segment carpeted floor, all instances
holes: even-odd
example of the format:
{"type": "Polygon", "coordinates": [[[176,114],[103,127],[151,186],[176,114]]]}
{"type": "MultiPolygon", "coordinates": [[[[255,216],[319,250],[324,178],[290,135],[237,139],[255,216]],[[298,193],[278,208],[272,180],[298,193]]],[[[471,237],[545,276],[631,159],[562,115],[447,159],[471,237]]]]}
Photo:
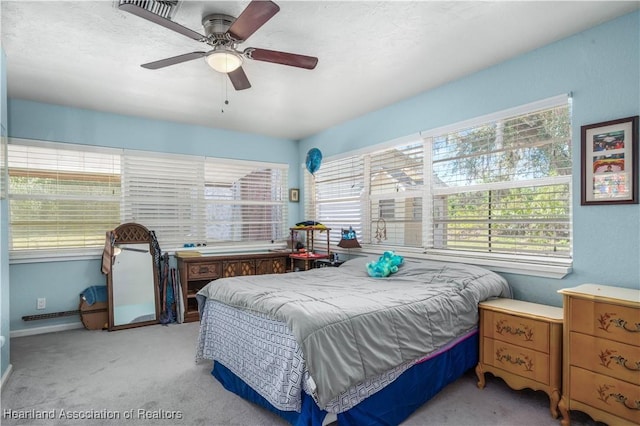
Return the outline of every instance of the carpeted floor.
{"type": "MultiPolygon", "coordinates": [[[[195,362],[195,349],[199,323],[159,325],[112,332],[80,329],[11,339],[11,361],[14,371],[3,388],[0,424],[5,425],[80,425],[84,426],[111,425],[287,425],[279,417],[226,391],[211,375],[212,362],[195,362]],[[48,417],[44,419],[33,419],[34,415],[48,417]]],[[[486,388],[480,391],[476,386],[477,379],[472,370],[448,386],[402,424],[409,425],[479,425],[558,426],[560,421],[550,417],[547,394],[530,390],[515,391],[508,388],[502,380],[486,374],[486,388]]],[[[583,413],[572,411],[572,426],[598,425],[583,413]]]]}

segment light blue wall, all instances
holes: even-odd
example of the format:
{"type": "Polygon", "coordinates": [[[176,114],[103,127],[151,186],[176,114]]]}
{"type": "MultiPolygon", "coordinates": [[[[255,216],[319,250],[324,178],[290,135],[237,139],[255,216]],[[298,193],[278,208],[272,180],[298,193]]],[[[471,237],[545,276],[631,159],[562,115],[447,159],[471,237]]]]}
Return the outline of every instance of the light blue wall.
{"type": "MultiPolygon", "coordinates": [[[[640,289],[640,205],[580,207],[580,126],[640,114],[640,12],[635,12],[615,20],[401,102],[334,127],[301,141],[300,162],[311,147],[318,147],[326,157],[384,142],[397,138],[561,94],[573,92],[573,190],[574,264],[573,273],[561,280],[545,279],[513,274],[506,275],[519,299],[561,306],[558,289],[589,282],[640,289]]],[[[383,90],[393,90],[392,82],[383,90]]],[[[429,73],[428,69],[414,71],[429,73]]]]}
{"type": "MultiPolygon", "coordinates": [[[[0,199],[0,334],[6,338],[5,345],[2,347],[0,357],[0,376],[4,375],[10,363],[10,342],[9,338],[10,326],[10,292],[9,273],[8,250],[8,227],[7,223],[8,211],[8,203],[6,199],[0,199]]],[[[6,66],[6,58],[4,50],[0,48],[0,133],[6,136],[7,118],[6,66]]]]}
{"type": "MultiPolygon", "coordinates": [[[[9,340],[9,317],[10,313],[9,308],[9,253],[7,216],[8,208],[8,202],[3,197],[0,201],[0,334],[6,338],[5,343],[0,354],[0,377],[4,375],[11,361],[9,356],[11,343],[9,340]]],[[[3,49],[0,49],[0,133],[6,136],[7,122],[7,76],[6,57],[3,49]]]]}
{"type": "MultiPolygon", "coordinates": [[[[297,144],[293,141],[254,134],[237,132],[115,114],[106,113],[15,99],[9,99],[9,131],[11,137],[75,143],[183,154],[202,155],[222,158],[245,159],[273,162],[297,162],[297,144]]],[[[293,176],[291,182],[297,181],[298,177],[292,169],[293,176]]]]}
{"type": "MultiPolygon", "coordinates": [[[[285,163],[289,163],[289,182],[291,187],[297,186],[300,171],[297,142],[289,140],[250,134],[92,111],[15,99],[9,99],[9,135],[13,137],[114,147],[238,159],[285,163]]],[[[11,292],[10,296],[11,308],[10,326],[12,331],[43,326],[50,326],[79,321],[78,316],[24,322],[21,316],[78,309],[79,293],[90,285],[103,285],[106,279],[100,272],[100,261],[92,260],[38,263],[14,264],[10,266],[11,292]],[[36,301],[39,297],[47,298],[47,310],[35,311],[36,301]]],[[[293,224],[298,221],[298,203],[289,203],[289,223],[293,224]]]]}
{"type": "Polygon", "coordinates": [[[38,263],[14,264],[10,266],[10,272],[11,292],[10,296],[11,310],[10,326],[12,331],[31,328],[57,325],[76,322],[80,320],[78,315],[49,319],[24,322],[21,316],[75,310],[79,308],[79,295],[86,288],[93,285],[106,285],[106,277],[100,273],[101,263],[98,259],[87,261],[73,261],[38,263]],[[47,308],[42,311],[36,310],[36,300],[40,297],[46,298],[47,308]]]}

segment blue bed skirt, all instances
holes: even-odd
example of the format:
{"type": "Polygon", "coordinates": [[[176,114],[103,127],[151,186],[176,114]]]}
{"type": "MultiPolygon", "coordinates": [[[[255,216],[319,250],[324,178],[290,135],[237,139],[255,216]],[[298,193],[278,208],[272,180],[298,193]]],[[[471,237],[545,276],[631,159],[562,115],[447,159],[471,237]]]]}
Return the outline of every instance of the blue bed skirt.
{"type": "MultiPolygon", "coordinates": [[[[453,382],[478,363],[478,332],[476,331],[447,350],[413,366],[402,374],[394,381],[383,389],[346,411],[337,415],[339,426],[398,425],[448,384],[453,382]]],[[[223,365],[216,361],[212,373],[226,389],[279,415],[294,426],[320,426],[327,412],[320,409],[309,395],[303,393],[301,413],[279,410],[272,405],[223,365]]]]}

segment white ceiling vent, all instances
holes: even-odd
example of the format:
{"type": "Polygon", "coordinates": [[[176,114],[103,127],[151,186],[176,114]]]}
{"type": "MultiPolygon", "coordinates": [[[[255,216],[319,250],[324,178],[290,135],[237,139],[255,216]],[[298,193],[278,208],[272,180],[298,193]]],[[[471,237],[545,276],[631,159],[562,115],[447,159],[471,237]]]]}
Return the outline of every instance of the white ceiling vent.
{"type": "Polygon", "coordinates": [[[183,1],[179,0],[115,0],[115,6],[117,7],[123,4],[133,4],[147,10],[164,18],[171,20],[175,13],[179,5],[183,1]]]}

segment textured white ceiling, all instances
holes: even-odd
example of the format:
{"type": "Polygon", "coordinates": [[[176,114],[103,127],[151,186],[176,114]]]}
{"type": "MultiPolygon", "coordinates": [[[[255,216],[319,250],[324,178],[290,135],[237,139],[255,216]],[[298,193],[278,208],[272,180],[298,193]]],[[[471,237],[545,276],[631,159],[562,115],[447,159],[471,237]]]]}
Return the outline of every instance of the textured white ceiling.
{"type": "MultiPolygon", "coordinates": [[[[210,69],[203,60],[196,60],[154,71],[141,68],[140,64],[194,51],[208,51],[206,45],[117,9],[115,1],[1,1],[2,45],[7,57],[8,97],[160,119],[292,139],[299,139],[529,51],[637,9],[640,2],[592,1],[499,1],[495,2],[465,1],[276,1],[282,9],[240,47],[266,48],[319,57],[319,64],[313,71],[256,61],[245,61],[244,69],[252,85],[250,89],[236,92],[227,77],[210,69]]],[[[184,1],[173,20],[202,34],[201,18],[211,12],[238,16],[249,2],[184,1]]]]}

